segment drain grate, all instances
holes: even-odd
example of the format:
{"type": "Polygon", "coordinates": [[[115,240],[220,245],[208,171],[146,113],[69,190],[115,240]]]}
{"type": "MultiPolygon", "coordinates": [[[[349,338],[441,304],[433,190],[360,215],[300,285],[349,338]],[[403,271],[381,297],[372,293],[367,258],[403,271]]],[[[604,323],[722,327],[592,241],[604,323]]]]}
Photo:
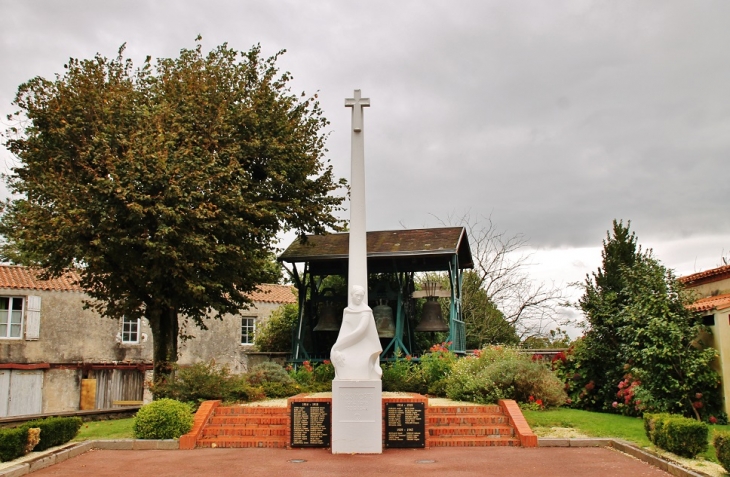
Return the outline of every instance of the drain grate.
{"type": "Polygon", "coordinates": [[[422,460],[417,460],[416,463],[419,464],[431,464],[436,462],[435,460],[431,460],[426,459],[422,460]]]}
{"type": "Polygon", "coordinates": [[[308,462],[304,459],[292,459],[287,462],[291,463],[303,463],[308,462]]]}

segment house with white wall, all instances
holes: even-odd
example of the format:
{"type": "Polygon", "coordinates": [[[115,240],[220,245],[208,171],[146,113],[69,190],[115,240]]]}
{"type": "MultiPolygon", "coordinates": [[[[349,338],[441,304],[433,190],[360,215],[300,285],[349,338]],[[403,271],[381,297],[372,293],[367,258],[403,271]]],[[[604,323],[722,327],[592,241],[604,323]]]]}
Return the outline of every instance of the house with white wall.
{"type": "Polygon", "coordinates": [[[693,310],[702,314],[704,324],[708,326],[712,333],[705,338],[709,345],[715,348],[718,352],[717,369],[720,373],[723,381],[724,410],[730,416],[730,264],[716,268],[686,276],[679,279],[685,286],[696,294],[696,301],[690,306],[693,310]]]}
{"type": "MultiPolygon", "coordinates": [[[[145,319],[115,319],[105,318],[83,306],[88,297],[76,283],[78,277],[71,272],[57,279],[40,280],[36,271],[25,267],[0,265],[0,417],[17,415],[112,407],[114,402],[143,400],[145,381],[151,380],[152,360],[152,334],[145,319]],[[87,398],[82,402],[82,392],[87,398]]],[[[246,371],[252,359],[256,328],[266,321],[273,311],[283,304],[298,302],[291,287],[283,285],[262,285],[251,296],[254,306],[238,315],[225,315],[220,319],[211,319],[207,321],[208,330],[201,330],[191,326],[185,331],[194,337],[180,344],[178,363],[183,366],[212,359],[238,373],[246,371]]]]}

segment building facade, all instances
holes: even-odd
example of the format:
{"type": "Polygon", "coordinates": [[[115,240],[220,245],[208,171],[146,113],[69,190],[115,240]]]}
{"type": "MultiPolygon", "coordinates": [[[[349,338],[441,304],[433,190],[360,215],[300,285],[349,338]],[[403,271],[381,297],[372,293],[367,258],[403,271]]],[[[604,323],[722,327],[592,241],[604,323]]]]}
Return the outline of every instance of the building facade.
{"type": "Polygon", "coordinates": [[[720,267],[682,277],[679,280],[689,289],[695,292],[697,299],[690,307],[703,315],[703,321],[711,330],[711,335],[703,337],[707,343],[718,350],[717,371],[721,374],[724,400],[724,412],[730,416],[730,265],[720,267]]]}
{"type": "MultiPolygon", "coordinates": [[[[89,297],[75,284],[77,277],[72,273],[53,280],[39,280],[35,271],[24,267],[0,265],[0,417],[76,410],[109,408],[122,401],[139,401],[151,399],[145,392],[144,382],[151,380],[152,358],[152,334],[146,319],[105,319],[92,310],[83,308],[89,297]]],[[[251,297],[256,305],[238,315],[229,315],[207,321],[208,330],[201,330],[188,322],[185,331],[194,338],[180,343],[178,364],[184,365],[213,360],[218,364],[227,365],[235,373],[245,372],[252,360],[256,330],[280,305],[297,302],[291,287],[280,285],[262,285],[251,297]]]]}

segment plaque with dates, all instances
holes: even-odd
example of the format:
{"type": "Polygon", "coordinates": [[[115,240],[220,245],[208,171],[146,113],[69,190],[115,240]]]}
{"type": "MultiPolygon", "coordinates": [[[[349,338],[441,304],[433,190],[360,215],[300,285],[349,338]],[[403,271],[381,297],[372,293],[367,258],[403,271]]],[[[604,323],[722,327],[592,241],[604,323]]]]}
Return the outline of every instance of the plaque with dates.
{"type": "Polygon", "coordinates": [[[385,403],[385,448],[425,448],[425,408],[424,403],[419,402],[415,403],[385,403]]]}
{"type": "Polygon", "coordinates": [[[331,425],[331,403],[327,402],[293,402],[291,406],[291,430],[290,447],[330,447],[331,425]]]}

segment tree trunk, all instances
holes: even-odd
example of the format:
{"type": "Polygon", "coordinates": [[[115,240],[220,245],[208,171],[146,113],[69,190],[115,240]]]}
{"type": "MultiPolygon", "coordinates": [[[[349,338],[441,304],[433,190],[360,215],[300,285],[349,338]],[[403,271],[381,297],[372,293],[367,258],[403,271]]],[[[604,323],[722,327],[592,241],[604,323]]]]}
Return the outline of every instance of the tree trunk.
{"type": "Polygon", "coordinates": [[[178,324],[177,309],[159,304],[154,307],[148,307],[148,317],[153,337],[153,380],[156,384],[161,381],[167,381],[170,377],[178,357],[178,324]]]}

